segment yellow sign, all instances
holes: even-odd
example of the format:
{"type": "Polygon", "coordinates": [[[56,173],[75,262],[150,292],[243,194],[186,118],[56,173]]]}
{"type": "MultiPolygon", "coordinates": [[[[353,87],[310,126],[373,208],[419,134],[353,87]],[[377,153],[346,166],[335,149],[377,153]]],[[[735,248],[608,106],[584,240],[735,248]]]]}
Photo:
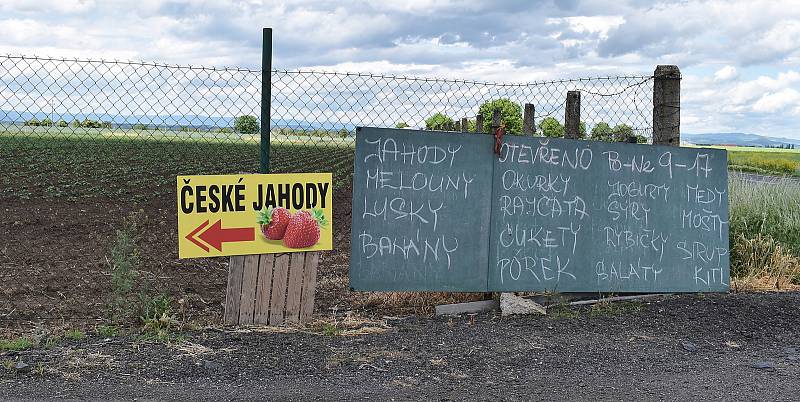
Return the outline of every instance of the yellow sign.
{"type": "Polygon", "coordinates": [[[177,176],[177,189],[179,258],[187,258],[326,250],[332,250],[332,175],[328,173],[300,173],[296,174],[260,174],[177,176]]]}

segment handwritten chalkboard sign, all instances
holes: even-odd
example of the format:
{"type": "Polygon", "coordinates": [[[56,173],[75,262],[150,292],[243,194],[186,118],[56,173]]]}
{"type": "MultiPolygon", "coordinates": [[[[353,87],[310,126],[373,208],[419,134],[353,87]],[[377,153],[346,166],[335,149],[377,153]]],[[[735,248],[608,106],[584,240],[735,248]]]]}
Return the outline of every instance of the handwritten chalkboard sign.
{"type": "Polygon", "coordinates": [[[486,154],[493,142],[485,135],[425,132],[407,130],[358,128],[357,132],[353,194],[352,250],[350,264],[350,284],[352,288],[362,290],[410,290],[485,291],[487,284],[487,270],[492,180],[492,166],[486,154]]]}
{"type": "Polygon", "coordinates": [[[499,159],[495,157],[489,290],[547,290],[565,292],[677,292],[726,291],[729,283],[727,158],[724,150],[674,147],[527,137],[506,137],[499,159]]]}
{"type": "Polygon", "coordinates": [[[494,154],[492,136],[363,128],[357,131],[353,202],[352,250],[350,270],[351,287],[358,290],[515,291],[606,292],[670,292],[727,291],[729,282],[727,156],[724,150],[506,136],[499,156],[494,154]]]}

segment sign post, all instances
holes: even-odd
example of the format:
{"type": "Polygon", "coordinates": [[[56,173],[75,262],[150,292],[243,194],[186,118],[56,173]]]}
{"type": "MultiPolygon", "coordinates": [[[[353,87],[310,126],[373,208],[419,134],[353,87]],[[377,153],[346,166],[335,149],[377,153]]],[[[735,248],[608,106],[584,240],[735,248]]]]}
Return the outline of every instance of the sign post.
{"type": "Polygon", "coordinates": [[[262,174],[177,176],[178,247],[180,258],[190,258],[231,256],[229,271],[224,320],[227,325],[280,324],[287,322],[301,322],[310,318],[313,312],[314,294],[319,251],[332,250],[332,175],[328,173],[305,173],[301,174],[262,174]]]}
{"type": "Polygon", "coordinates": [[[260,173],[269,173],[269,160],[271,127],[271,81],[272,59],[272,28],[263,28],[262,47],[261,102],[260,113],[260,173]]]}

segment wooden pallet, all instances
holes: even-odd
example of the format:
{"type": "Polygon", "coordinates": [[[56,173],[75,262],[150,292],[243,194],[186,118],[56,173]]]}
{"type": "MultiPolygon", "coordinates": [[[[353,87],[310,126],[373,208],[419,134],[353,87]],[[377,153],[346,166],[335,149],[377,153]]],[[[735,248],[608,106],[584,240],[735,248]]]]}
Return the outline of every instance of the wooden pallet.
{"type": "Polygon", "coordinates": [[[285,323],[300,323],[309,321],[313,314],[317,269],[319,258],[319,252],[298,252],[294,253],[233,256],[230,260],[224,318],[224,324],[235,326],[262,325],[281,325],[285,323]]]}

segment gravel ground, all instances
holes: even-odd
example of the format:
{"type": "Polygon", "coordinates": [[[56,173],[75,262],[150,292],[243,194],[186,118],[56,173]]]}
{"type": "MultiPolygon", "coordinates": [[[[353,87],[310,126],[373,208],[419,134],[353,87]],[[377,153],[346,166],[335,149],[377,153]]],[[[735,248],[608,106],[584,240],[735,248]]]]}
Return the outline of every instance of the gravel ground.
{"type": "Polygon", "coordinates": [[[65,342],[49,350],[37,349],[0,355],[6,369],[0,368],[0,398],[30,398],[224,400],[249,399],[313,399],[516,400],[545,399],[578,400],[799,400],[800,392],[800,293],[774,293],[770,294],[684,295],[637,303],[612,304],[593,309],[556,309],[547,317],[535,316],[503,318],[495,314],[441,318],[422,317],[386,318],[386,332],[355,336],[328,336],[310,331],[290,332],[207,330],[189,333],[184,344],[145,343],[124,337],[105,339],[93,335],[81,341],[65,342]],[[11,365],[19,360],[30,366],[20,371],[11,365]]]}

